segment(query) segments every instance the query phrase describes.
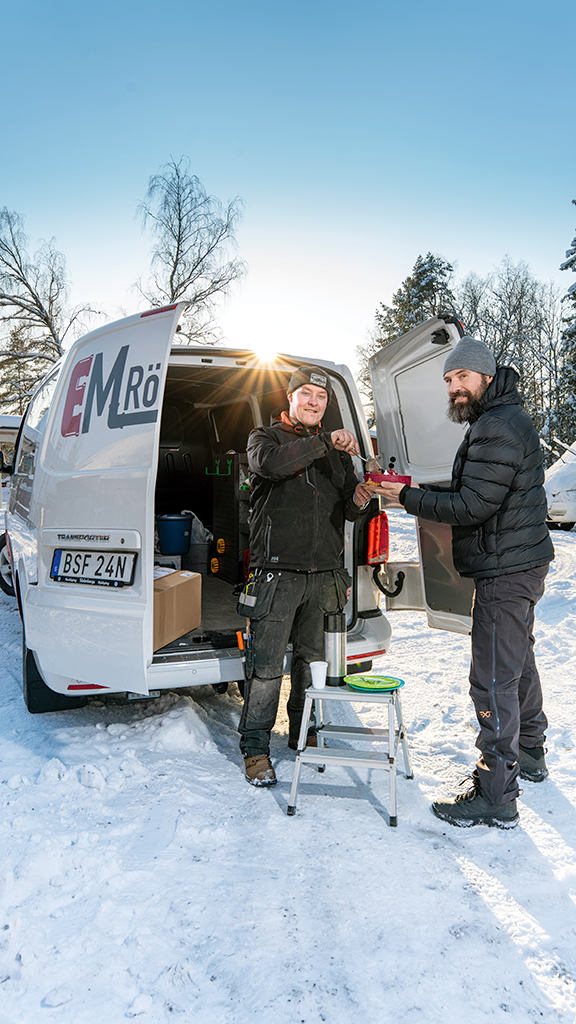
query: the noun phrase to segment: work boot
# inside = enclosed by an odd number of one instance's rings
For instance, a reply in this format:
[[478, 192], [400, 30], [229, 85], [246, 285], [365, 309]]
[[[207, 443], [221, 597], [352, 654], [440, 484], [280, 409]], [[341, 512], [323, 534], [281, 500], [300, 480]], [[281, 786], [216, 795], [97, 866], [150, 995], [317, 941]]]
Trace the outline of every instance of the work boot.
[[275, 785], [277, 781], [274, 769], [267, 754], [260, 754], [244, 758], [245, 768], [245, 777], [250, 784], [258, 787], [271, 786]]
[[543, 746], [531, 748], [525, 748], [520, 745], [519, 758], [519, 774], [521, 779], [536, 782], [540, 782], [547, 778], [549, 773], [546, 765], [545, 756], [546, 751]]
[[[307, 736], [306, 743], [306, 747], [316, 747], [318, 746], [316, 733], [310, 731]], [[289, 739], [288, 744], [289, 749], [294, 750], [294, 751], [298, 750], [298, 741], [296, 741]]]
[[472, 787], [466, 792], [458, 795], [452, 800], [434, 802], [431, 806], [433, 813], [442, 820], [459, 827], [469, 827], [481, 824], [506, 829], [514, 828], [518, 824], [519, 818], [517, 808], [516, 799], [503, 804], [492, 804], [482, 795], [478, 780], [472, 776]]

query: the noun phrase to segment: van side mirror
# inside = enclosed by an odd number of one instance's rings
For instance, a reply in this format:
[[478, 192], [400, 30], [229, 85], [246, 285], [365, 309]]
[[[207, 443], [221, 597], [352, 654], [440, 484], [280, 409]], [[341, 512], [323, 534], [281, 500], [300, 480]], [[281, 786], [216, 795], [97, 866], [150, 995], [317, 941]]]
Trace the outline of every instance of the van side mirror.
[[4, 460], [4, 454], [0, 449], [0, 474], [12, 475], [14, 470], [13, 465], [7, 465]]

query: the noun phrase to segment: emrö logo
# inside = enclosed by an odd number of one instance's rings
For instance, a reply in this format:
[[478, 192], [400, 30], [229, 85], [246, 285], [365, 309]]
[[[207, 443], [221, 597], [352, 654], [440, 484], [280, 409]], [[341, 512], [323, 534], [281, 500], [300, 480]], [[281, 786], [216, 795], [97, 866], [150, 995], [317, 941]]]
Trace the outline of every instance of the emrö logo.
[[101, 417], [108, 401], [107, 425], [109, 429], [119, 429], [131, 425], [156, 422], [159, 410], [155, 407], [159, 393], [160, 379], [156, 371], [160, 370], [161, 364], [149, 364], [147, 373], [142, 365], [134, 365], [127, 368], [129, 345], [121, 347], [105, 384], [103, 368], [103, 352], [86, 357], [78, 361], [72, 369], [61, 425], [61, 436], [77, 436], [90, 430], [91, 419], [95, 403], [97, 417]]

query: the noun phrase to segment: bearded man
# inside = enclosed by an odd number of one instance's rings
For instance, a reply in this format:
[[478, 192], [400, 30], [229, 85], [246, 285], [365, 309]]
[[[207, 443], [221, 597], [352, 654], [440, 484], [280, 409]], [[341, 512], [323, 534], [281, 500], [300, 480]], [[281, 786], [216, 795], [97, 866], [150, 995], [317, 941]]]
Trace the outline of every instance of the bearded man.
[[454, 566], [461, 576], [475, 579], [475, 588], [472, 615], [470, 689], [480, 728], [476, 744], [481, 753], [468, 791], [448, 801], [436, 801], [431, 808], [439, 818], [459, 827], [483, 824], [512, 829], [518, 822], [518, 777], [536, 782], [547, 778], [544, 744], [547, 721], [542, 705], [542, 691], [533, 653], [534, 606], [544, 593], [544, 581], [554, 552], [546, 521], [547, 510], [540, 441], [530, 418], [521, 407], [517, 373], [510, 367], [497, 368], [494, 356], [484, 343], [464, 335], [445, 362], [444, 375], [449, 401], [448, 415], [454, 422], [471, 424], [456, 454], [450, 489], [384, 484], [383, 491], [390, 500], [397, 501], [412, 515], [452, 525]]

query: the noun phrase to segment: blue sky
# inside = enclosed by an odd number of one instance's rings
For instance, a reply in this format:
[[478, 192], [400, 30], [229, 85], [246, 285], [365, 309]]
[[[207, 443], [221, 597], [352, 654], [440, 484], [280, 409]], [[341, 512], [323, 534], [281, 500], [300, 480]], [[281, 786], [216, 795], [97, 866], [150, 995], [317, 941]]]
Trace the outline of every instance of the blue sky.
[[505, 255], [526, 260], [541, 279], [573, 283], [557, 270], [576, 228], [576, 164], [574, 64], [576, 5], [568, 0], [467, 3], [316, 0], [142, 2], [105, 0], [90, 8], [63, 0], [47, 4], [33, 0], [24, 7], [3, 4], [3, 124], [0, 170], [0, 204], [22, 213], [32, 239], [55, 237], [68, 262], [76, 301], [89, 301], [112, 317], [141, 308], [141, 301], [130, 286], [147, 268], [149, 243], [134, 213], [151, 175], [172, 156], [186, 154], [208, 191], [224, 200], [241, 196], [245, 213], [238, 232], [239, 254], [249, 263], [249, 275], [225, 305], [222, 320], [229, 343], [250, 346], [268, 342], [280, 349], [353, 361], [355, 346], [363, 342], [379, 301], [388, 302], [419, 254], [431, 250], [458, 264], [459, 274], [489, 271]]

